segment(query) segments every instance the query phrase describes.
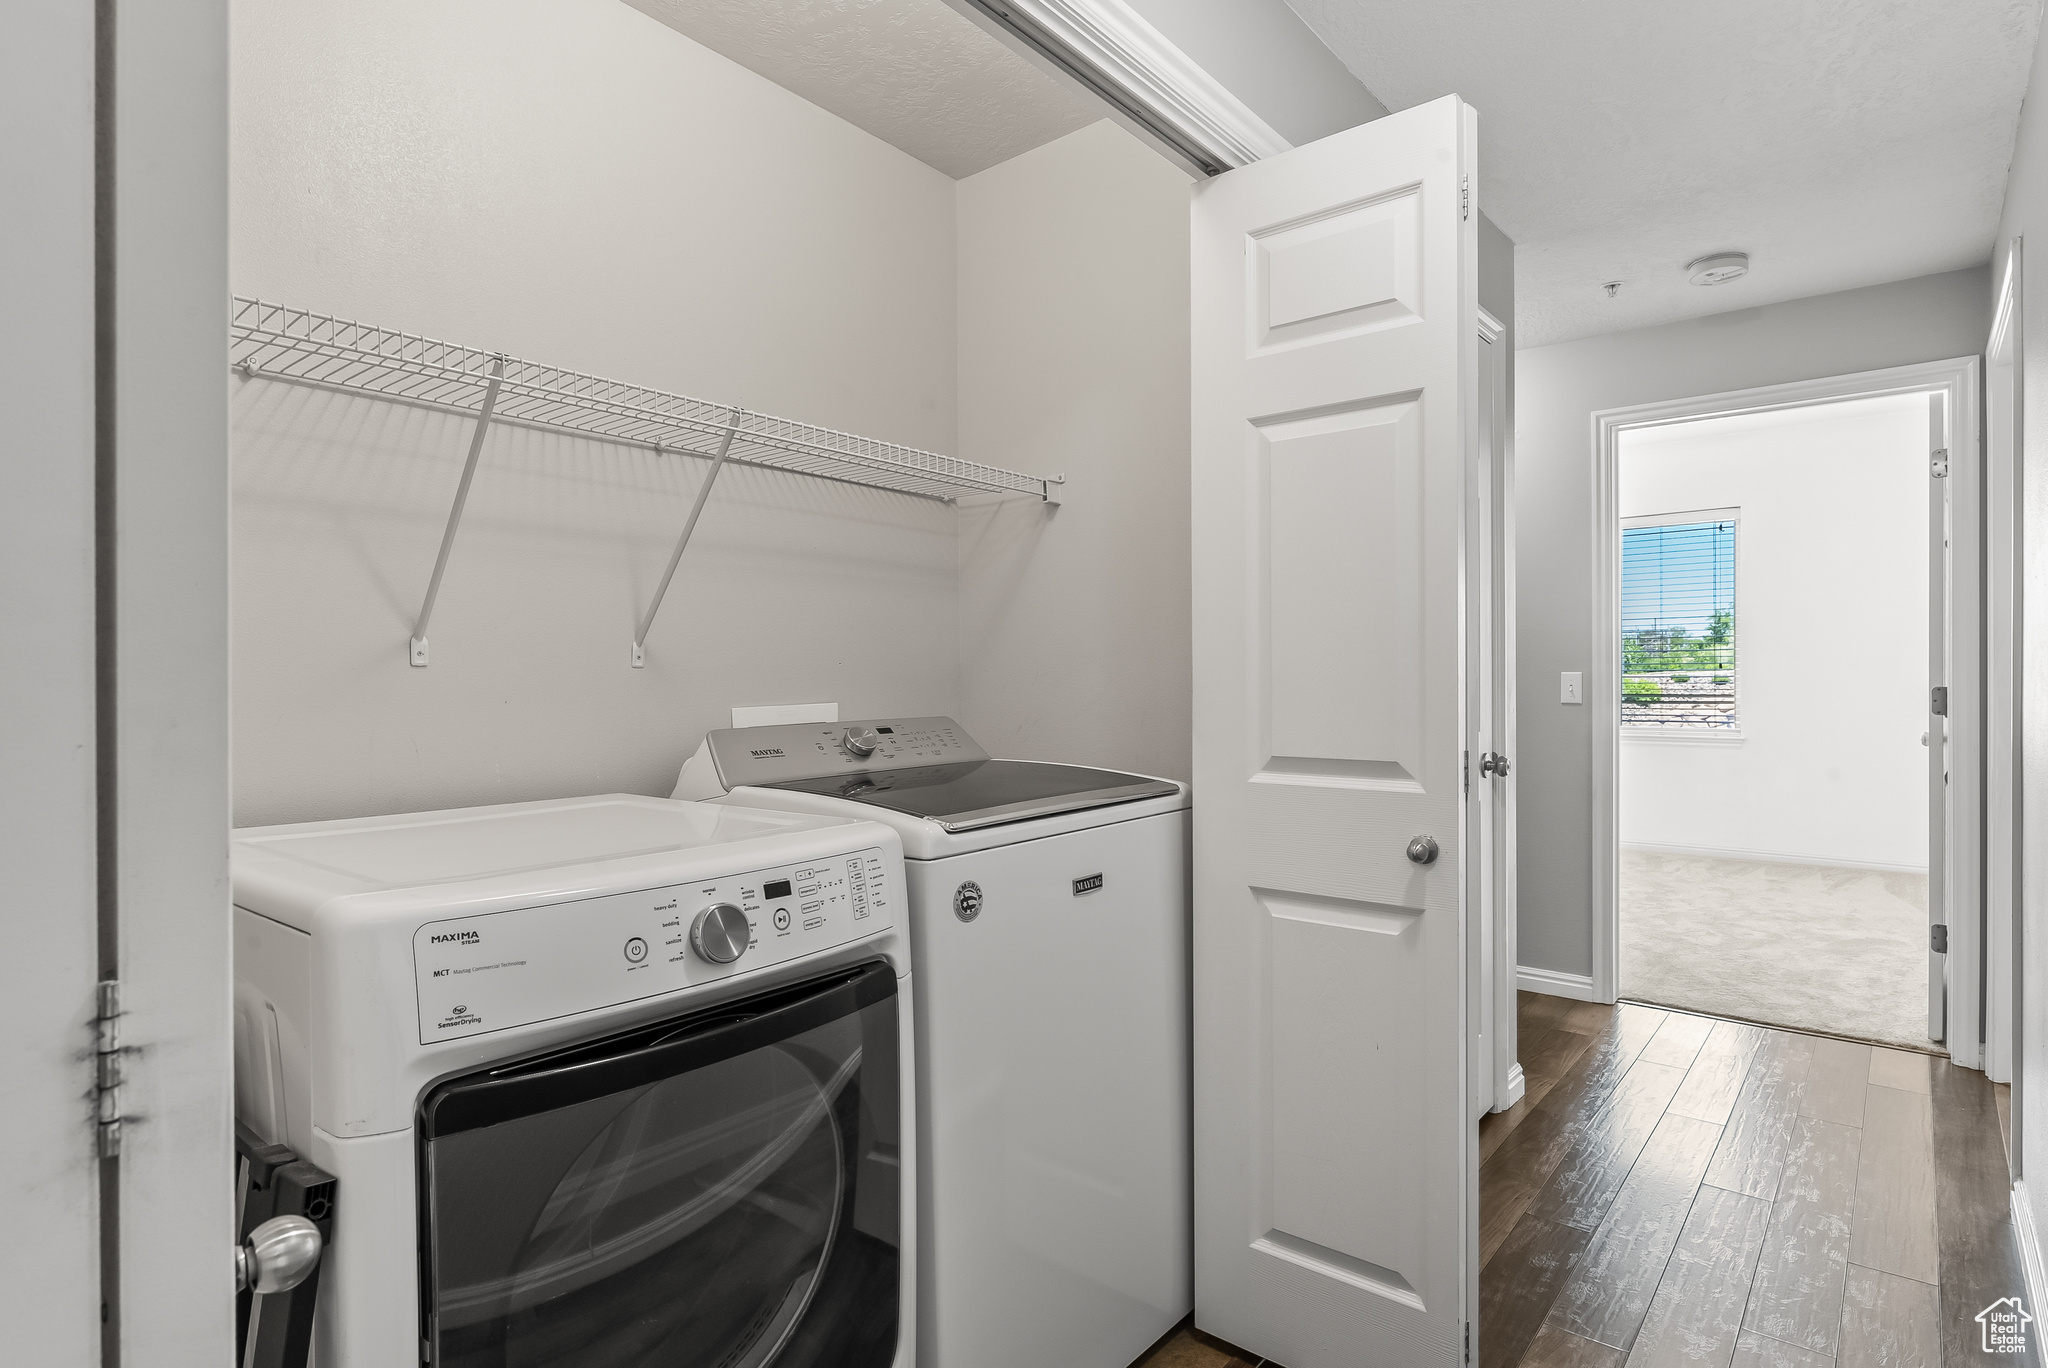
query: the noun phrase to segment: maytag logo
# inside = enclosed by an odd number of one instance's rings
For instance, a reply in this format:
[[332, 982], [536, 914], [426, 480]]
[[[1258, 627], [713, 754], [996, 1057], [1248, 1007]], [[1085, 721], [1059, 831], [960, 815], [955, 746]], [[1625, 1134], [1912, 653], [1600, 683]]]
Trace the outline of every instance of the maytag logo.
[[480, 934], [472, 930], [451, 933], [437, 933], [430, 936], [430, 943], [435, 944], [447, 943], [470, 944], [480, 943]]
[[766, 748], [762, 749], [752, 749], [749, 753], [752, 757], [757, 758], [784, 757], [785, 753], [782, 748]]
[[1104, 885], [1104, 875], [1100, 873], [1073, 879], [1073, 895], [1078, 896], [1100, 890]]

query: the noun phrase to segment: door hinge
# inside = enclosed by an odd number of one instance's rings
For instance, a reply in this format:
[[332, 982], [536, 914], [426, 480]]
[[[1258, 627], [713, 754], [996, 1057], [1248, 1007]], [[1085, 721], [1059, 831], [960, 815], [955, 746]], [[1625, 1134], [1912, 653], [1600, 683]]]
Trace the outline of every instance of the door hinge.
[[1466, 1322], [1464, 1328], [1464, 1361], [1468, 1363], [1472, 1362], [1471, 1343], [1471, 1329], [1470, 1322]]
[[1949, 691], [1948, 686], [1937, 686], [1931, 689], [1930, 700], [1930, 709], [1932, 714], [1936, 716], [1947, 716]]
[[1463, 774], [1463, 792], [1469, 796], [1471, 785], [1471, 758], [1469, 749], [1462, 752], [1463, 760], [1462, 766]]
[[1930, 929], [1930, 950], [1935, 953], [1946, 954], [1948, 950], [1948, 927], [1944, 924], [1931, 924]]
[[1461, 179], [1460, 193], [1461, 221], [1469, 220], [1470, 214], [1470, 180], [1469, 175], [1463, 175]]
[[94, 1088], [98, 1150], [101, 1158], [114, 1158], [120, 1154], [122, 1138], [122, 1054], [119, 1036], [119, 1020], [122, 1013], [120, 981], [114, 979], [99, 981], [96, 990], [96, 1035]]
[[1946, 478], [1949, 474], [1949, 454], [1947, 449], [1935, 449], [1931, 455], [1930, 470], [1933, 478]]

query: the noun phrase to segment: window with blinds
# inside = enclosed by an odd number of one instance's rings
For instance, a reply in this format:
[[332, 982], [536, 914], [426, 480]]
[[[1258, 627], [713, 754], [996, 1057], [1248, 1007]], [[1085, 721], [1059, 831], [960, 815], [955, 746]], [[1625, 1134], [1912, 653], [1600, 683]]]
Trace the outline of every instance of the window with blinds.
[[1698, 513], [1629, 520], [1623, 525], [1621, 563], [1622, 725], [1670, 730], [1732, 730], [1737, 726], [1736, 510], [1718, 510], [1707, 518]]

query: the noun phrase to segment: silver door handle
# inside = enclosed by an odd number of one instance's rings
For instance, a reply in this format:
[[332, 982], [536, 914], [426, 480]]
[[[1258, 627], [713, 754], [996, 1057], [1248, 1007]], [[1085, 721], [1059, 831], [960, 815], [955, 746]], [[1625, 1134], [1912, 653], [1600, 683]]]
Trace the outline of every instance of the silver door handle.
[[1417, 865], [1429, 865], [1439, 857], [1439, 847], [1433, 837], [1424, 835], [1415, 837], [1407, 844], [1406, 853], [1408, 859]]
[[234, 1252], [237, 1290], [251, 1290], [262, 1296], [297, 1288], [314, 1269], [322, 1253], [322, 1237], [313, 1222], [300, 1215], [281, 1215], [259, 1224]]
[[1508, 757], [1501, 754], [1489, 752], [1483, 756], [1480, 767], [1482, 775], [1491, 775], [1504, 778], [1509, 774], [1510, 764]]

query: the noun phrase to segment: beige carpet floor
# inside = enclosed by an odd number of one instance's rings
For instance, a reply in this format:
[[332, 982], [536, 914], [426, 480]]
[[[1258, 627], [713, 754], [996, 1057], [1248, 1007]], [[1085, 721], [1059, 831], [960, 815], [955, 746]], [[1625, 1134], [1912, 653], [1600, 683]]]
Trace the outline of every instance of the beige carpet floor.
[[1926, 876], [1630, 851], [1620, 858], [1620, 995], [1665, 1006], [1930, 1050], [1927, 1032]]

